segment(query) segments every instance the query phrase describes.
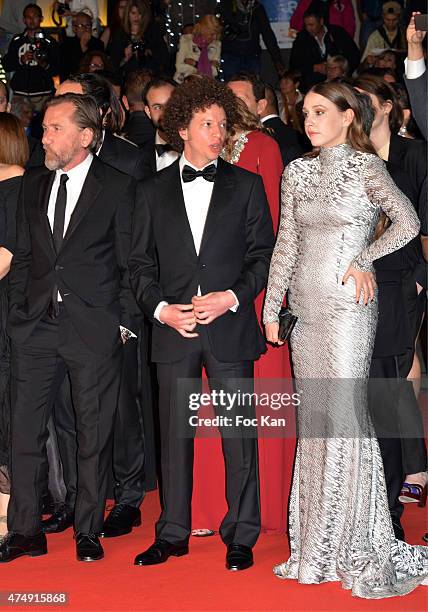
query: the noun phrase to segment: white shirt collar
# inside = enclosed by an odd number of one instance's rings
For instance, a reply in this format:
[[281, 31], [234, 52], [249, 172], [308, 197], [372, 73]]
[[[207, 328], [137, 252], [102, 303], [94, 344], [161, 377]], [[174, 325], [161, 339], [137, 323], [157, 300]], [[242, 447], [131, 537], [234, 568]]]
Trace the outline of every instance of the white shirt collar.
[[262, 118], [261, 117], [261, 122], [263, 123], [268, 120], [270, 119], [279, 117], [279, 115], [277, 114], [271, 114], [266, 116]]
[[168, 143], [163, 139], [160, 136], [158, 130], [156, 130], [155, 137], [155, 144], [161, 144], [163, 145]]
[[218, 158], [215, 159], [211, 161], [205, 165], [201, 168], [198, 168], [187, 160], [183, 152], [182, 154], [179, 161], [180, 173], [181, 173], [185, 165], [187, 165], [196, 170], [202, 170], [212, 164], [214, 164], [217, 168]]

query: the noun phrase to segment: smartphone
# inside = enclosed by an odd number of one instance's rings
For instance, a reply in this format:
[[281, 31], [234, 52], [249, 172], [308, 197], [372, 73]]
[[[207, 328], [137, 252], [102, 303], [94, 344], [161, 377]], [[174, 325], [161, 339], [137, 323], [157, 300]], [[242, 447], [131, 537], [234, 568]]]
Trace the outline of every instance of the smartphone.
[[428, 14], [421, 14], [419, 15], [415, 15], [415, 26], [416, 30], [423, 31], [428, 31]]

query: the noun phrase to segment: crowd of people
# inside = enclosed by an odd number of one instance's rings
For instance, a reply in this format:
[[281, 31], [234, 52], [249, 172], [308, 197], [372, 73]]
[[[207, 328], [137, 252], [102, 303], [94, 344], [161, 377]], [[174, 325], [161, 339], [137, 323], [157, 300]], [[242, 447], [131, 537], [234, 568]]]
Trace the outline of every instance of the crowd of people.
[[[301, 0], [290, 24], [297, 32], [287, 70], [262, 4], [249, 0], [223, 4], [220, 17], [207, 13], [197, 23], [185, 25], [172, 63], [161, 16], [147, 0], [117, 0], [112, 21], [100, 32], [97, 14], [83, 0], [62, 11], [66, 35], [56, 39], [42, 32], [43, 13], [34, 2], [23, 7], [24, 32], [14, 35], [2, 60], [9, 81], [0, 86], [0, 563], [47, 554], [47, 536], [73, 528], [78, 561], [103, 559], [102, 538], [121, 537], [139, 525], [145, 492], [159, 487], [162, 509], [152, 546], [135, 557], [135, 566], [159, 564], [188, 553], [190, 536], [221, 534], [228, 570], [245, 570], [253, 565], [253, 550], [260, 532], [289, 534], [291, 558], [274, 568], [275, 575], [311, 584], [337, 580], [359, 597], [376, 598], [407, 594], [428, 578], [428, 547], [407, 545], [401, 519], [405, 503], [427, 504], [427, 455], [418, 397], [422, 369], [416, 347], [426, 308], [428, 241], [426, 70], [425, 33], [416, 27], [414, 12], [405, 28], [400, 25], [402, 9], [396, 0], [385, 1], [371, 32], [366, 13], [361, 34], [365, 52], [354, 42], [355, 18], [351, 2], [320, 3]], [[299, 394], [297, 449], [291, 422], [273, 436], [264, 432], [253, 392], [294, 390]], [[260, 78], [261, 36], [278, 70], [278, 88]], [[202, 436], [197, 436], [190, 406], [208, 384], [213, 405], [198, 404]], [[297, 320], [287, 345], [281, 335], [280, 318], [285, 305]], [[205, 438], [203, 425], [215, 415], [221, 436]], [[252, 400], [230, 406], [212, 398], [251, 396]], [[106, 498], [114, 498], [114, 506], [105, 517]]]

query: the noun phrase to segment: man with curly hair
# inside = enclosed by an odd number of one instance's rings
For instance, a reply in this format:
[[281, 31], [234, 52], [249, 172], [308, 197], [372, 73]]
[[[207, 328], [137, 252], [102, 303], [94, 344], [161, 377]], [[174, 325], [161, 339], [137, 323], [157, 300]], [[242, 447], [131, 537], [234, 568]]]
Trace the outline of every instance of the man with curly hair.
[[[200, 395], [202, 368], [206, 370], [223, 440], [223, 450], [226, 470], [228, 510], [220, 528], [220, 534], [227, 547], [226, 567], [231, 570], [244, 570], [253, 564], [252, 549], [260, 532], [256, 428], [242, 424], [254, 423], [254, 406], [248, 405], [235, 406], [221, 400], [223, 391], [231, 399], [241, 392], [253, 392], [253, 363], [265, 350], [265, 342], [256, 318], [253, 301], [266, 284], [274, 239], [271, 219], [261, 178], [219, 159], [229, 129], [236, 120], [236, 97], [224, 85], [209, 78], [200, 76], [188, 79], [174, 91], [165, 109], [164, 128], [169, 143], [182, 153], [178, 160], [141, 184], [135, 211], [131, 253], [129, 261], [133, 288], [140, 306], [154, 322], [152, 348], [152, 358], [157, 364], [160, 393], [160, 407], [163, 509], [156, 526], [156, 540], [150, 548], [136, 557], [135, 565], [151, 565], [165, 562], [169, 557], [187, 555], [190, 532], [193, 461], [193, 441], [197, 419], [194, 403]], [[183, 386], [191, 378], [193, 384]]]

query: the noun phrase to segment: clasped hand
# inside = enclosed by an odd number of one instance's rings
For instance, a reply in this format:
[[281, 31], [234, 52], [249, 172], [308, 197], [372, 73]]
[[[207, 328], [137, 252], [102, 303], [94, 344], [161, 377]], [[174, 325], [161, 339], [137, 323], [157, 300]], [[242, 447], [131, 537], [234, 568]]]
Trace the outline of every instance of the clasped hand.
[[196, 324], [207, 325], [227, 312], [231, 307], [235, 305], [235, 298], [229, 291], [221, 291], [219, 292], [212, 292], [202, 296], [193, 296], [191, 304], [173, 304], [165, 305], [161, 310], [159, 314], [159, 318], [161, 322], [166, 324], [173, 328], [185, 338], [193, 338], [199, 336], [194, 331]]

